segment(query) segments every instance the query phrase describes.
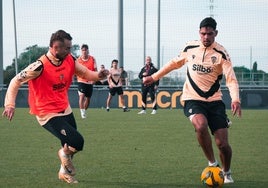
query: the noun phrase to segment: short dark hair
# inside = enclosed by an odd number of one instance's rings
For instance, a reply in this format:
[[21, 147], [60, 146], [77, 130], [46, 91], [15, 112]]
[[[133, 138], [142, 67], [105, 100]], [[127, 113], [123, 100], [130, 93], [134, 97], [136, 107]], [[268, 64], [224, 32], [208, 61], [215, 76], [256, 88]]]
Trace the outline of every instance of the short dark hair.
[[111, 68], [113, 63], [114, 62], [118, 64], [118, 60], [117, 59], [113, 59], [111, 63]]
[[203, 27], [210, 27], [214, 29], [215, 30], [217, 25], [216, 21], [212, 17], [208, 17], [204, 19], [203, 19], [200, 24], [200, 29]]
[[81, 49], [82, 49], [84, 48], [88, 50], [88, 45], [86, 44], [82, 44]]
[[59, 30], [57, 31], [51, 35], [50, 42], [49, 46], [52, 47], [54, 42], [57, 41], [65, 42], [64, 41], [64, 39], [71, 40], [72, 40], [72, 39], [71, 35], [63, 30]]
[[114, 62], [118, 63], [118, 60], [117, 59], [113, 59], [112, 62], [113, 63]]

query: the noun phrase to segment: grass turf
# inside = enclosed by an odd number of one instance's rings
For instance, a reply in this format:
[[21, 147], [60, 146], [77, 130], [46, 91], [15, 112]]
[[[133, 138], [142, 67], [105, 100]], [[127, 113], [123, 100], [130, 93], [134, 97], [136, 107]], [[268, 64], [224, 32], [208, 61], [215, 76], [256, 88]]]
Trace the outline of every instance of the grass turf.
[[[76, 177], [80, 183], [71, 187], [118, 188], [170, 188], [181, 187], [190, 188], [203, 187], [200, 182], [200, 174], [207, 164], [206, 160], [196, 140], [193, 127], [180, 109], [160, 109], [156, 115], [151, 115], [149, 108], [146, 115], [137, 115], [138, 109], [133, 109], [129, 112], [124, 112], [120, 109], [111, 109], [110, 113], [102, 109], [88, 109], [88, 119], [80, 119], [79, 109], [73, 109], [80, 133], [84, 136], [85, 142], [84, 150], [75, 156], [74, 161], [77, 171]], [[69, 187], [71, 186], [57, 179], [57, 173], [60, 166], [57, 154], [60, 144], [58, 140], [39, 125], [33, 116], [28, 115], [28, 108], [17, 108], [14, 119], [10, 122], [0, 117], [0, 145], [1, 149], [0, 162], [0, 187], [22, 187], [33, 188], [42, 187], [46, 188]], [[242, 188], [263, 188], [268, 187], [267, 173], [268, 169], [268, 139], [267, 132], [268, 110], [244, 110], [242, 119], [229, 116], [233, 123], [229, 131], [229, 139], [233, 149], [232, 170], [235, 183], [223, 187]], [[217, 150], [215, 148], [215, 155], [219, 161]]]

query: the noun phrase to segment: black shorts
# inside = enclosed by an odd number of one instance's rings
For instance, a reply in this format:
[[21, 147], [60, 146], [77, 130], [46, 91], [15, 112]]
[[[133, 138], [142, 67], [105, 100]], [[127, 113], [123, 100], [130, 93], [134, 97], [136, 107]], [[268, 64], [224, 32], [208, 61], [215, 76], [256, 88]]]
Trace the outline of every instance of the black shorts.
[[84, 94], [85, 94], [86, 97], [90, 98], [92, 96], [93, 90], [93, 84], [87, 84], [79, 82], [78, 83], [78, 91]]
[[217, 101], [209, 102], [193, 100], [187, 100], [186, 102], [185, 100], [184, 112], [185, 116], [189, 117], [194, 114], [203, 114], [207, 119], [209, 128], [210, 128], [212, 134], [217, 130], [223, 128], [228, 128], [228, 119], [226, 113], [225, 104], [221, 101]]
[[123, 90], [122, 87], [112, 87], [114, 88], [109, 88], [109, 92], [113, 97], [117, 92], [118, 95], [122, 95], [123, 94]]
[[82, 150], [84, 145], [84, 141], [83, 137], [77, 130], [77, 128], [76, 121], [75, 121], [73, 113], [70, 114], [65, 116], [60, 116], [51, 118], [43, 127], [59, 139], [61, 140], [61, 144], [63, 147], [65, 143], [70, 146], [74, 148], [78, 151], [80, 151]]

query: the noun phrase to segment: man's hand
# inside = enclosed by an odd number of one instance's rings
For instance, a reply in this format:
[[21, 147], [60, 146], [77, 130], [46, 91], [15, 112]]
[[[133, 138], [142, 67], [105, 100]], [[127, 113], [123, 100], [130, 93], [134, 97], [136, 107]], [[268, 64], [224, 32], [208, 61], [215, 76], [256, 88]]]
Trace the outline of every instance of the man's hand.
[[232, 114], [234, 115], [238, 115], [236, 116], [241, 117], [241, 106], [239, 102], [232, 102], [231, 105]]
[[146, 77], [148, 75], [145, 71], [142, 75], [144, 77]]
[[145, 76], [147, 77], [143, 77], [143, 84], [145, 85], [149, 85], [154, 83], [155, 82], [151, 76]]
[[107, 77], [109, 74], [109, 70], [106, 69], [102, 69], [104, 70], [100, 70], [98, 73], [98, 76], [100, 80], [107, 78]]
[[14, 115], [15, 111], [15, 109], [11, 107], [5, 107], [4, 112], [3, 110], [2, 116], [5, 117], [10, 121], [11, 121]]

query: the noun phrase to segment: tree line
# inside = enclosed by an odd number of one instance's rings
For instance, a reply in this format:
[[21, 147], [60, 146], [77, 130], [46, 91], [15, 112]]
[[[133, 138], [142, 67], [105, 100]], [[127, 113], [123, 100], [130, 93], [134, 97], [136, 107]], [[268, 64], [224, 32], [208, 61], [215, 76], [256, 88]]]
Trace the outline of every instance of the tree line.
[[[25, 51], [20, 54], [17, 60], [17, 64], [19, 72], [25, 68], [31, 63], [37, 60], [40, 56], [44, 54], [48, 51], [48, 47], [41, 47], [37, 45], [33, 45], [26, 48]], [[258, 70], [257, 63], [258, 62], [254, 62], [253, 65], [252, 69], [249, 69], [243, 66], [234, 67], [234, 70], [236, 74], [238, 80], [241, 80], [256, 81], [256, 82], [260, 80], [267, 82], [268, 80], [268, 74], [262, 70]], [[16, 73], [15, 64], [15, 59], [13, 59], [11, 65], [7, 66], [4, 70], [4, 80], [3, 78], [4, 84], [8, 85]], [[71, 53], [76, 57], [78, 57], [77, 53], [79, 50], [79, 44], [74, 44], [71, 50]], [[130, 83], [133, 83], [133, 85], [140, 84], [140, 80], [130, 80]], [[178, 84], [176, 79], [169, 81], [169, 83], [173, 83], [174, 85]]]

